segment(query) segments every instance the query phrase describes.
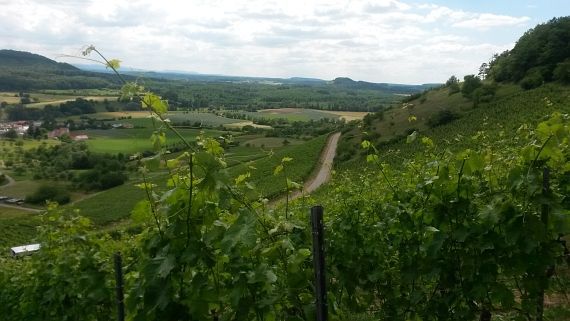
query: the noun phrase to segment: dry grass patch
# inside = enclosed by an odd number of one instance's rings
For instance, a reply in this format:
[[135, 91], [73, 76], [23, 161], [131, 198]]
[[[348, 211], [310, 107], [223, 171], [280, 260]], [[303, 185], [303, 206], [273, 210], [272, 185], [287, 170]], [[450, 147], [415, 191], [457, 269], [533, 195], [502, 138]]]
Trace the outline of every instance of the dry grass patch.
[[323, 110], [323, 112], [334, 115], [339, 116], [339, 118], [343, 119], [346, 121], [361, 120], [370, 112], [362, 112], [342, 111], [333, 111]]

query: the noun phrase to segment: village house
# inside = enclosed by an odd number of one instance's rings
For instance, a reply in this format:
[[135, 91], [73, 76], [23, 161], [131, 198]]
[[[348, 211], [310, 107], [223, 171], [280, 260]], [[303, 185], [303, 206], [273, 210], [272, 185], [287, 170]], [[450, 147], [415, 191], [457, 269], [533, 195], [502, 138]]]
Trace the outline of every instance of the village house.
[[0, 135], [6, 133], [11, 130], [15, 130], [19, 135], [24, 135], [29, 128], [29, 123], [26, 121], [17, 121], [15, 122], [0, 122]]

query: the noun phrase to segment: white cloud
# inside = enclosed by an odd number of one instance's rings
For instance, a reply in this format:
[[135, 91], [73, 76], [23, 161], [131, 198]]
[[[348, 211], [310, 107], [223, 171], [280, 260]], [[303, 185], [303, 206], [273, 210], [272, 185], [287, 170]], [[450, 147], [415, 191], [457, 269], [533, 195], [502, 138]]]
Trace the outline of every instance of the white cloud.
[[[317, 0], [313, 1], [299, 0], [165, 0], [161, 1], [143, 0], [138, 1], [124, 0], [0, 0], [0, 43], [2, 47], [36, 52], [52, 58], [61, 53], [77, 54], [83, 45], [94, 44], [110, 57], [122, 59], [125, 65], [140, 68], [196, 71], [206, 73], [261, 76], [308, 76], [329, 79], [340, 76], [372, 81], [415, 83], [443, 81], [453, 74], [473, 73], [482, 61], [486, 61], [492, 54], [509, 48], [520, 35], [520, 26], [526, 26], [530, 18], [500, 15], [489, 12], [471, 12], [427, 3], [421, 4], [400, 0]], [[496, 27], [513, 28], [513, 36], [507, 41], [493, 41], [491, 32], [484, 42], [473, 37], [472, 29], [482, 33]]]
[[524, 17], [516, 17], [484, 13], [485, 14], [480, 14], [475, 17], [454, 23], [453, 26], [458, 27], [469, 28], [479, 30], [487, 30], [493, 28], [499, 27], [514, 26], [522, 25], [526, 23], [530, 20], [530, 17], [522, 16]]

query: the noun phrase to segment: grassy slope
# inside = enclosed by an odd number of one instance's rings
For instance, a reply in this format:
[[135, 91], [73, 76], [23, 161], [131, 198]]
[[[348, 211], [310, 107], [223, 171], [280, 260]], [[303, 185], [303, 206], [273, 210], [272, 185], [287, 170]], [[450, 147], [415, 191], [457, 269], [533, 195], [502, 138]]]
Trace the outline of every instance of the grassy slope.
[[[405, 157], [414, 152], [418, 144], [405, 144], [405, 134], [413, 130], [417, 130], [423, 135], [431, 137], [437, 145], [447, 146], [449, 141], [454, 140], [453, 148], [467, 148], [471, 141], [467, 138], [479, 131], [484, 131], [491, 135], [497, 135], [502, 131], [509, 134], [524, 123], [535, 124], [540, 120], [555, 111], [570, 112], [570, 87], [552, 83], [532, 90], [524, 91], [517, 86], [511, 85], [501, 85], [494, 100], [474, 108], [472, 103], [458, 94], [449, 96], [446, 88], [428, 92], [426, 101], [422, 104], [419, 99], [410, 102], [415, 106], [411, 109], [396, 108], [385, 112], [384, 120], [374, 122], [371, 127], [375, 131], [380, 133], [380, 137], [374, 141], [385, 153], [389, 150], [398, 150], [401, 157]], [[433, 128], [429, 128], [426, 123], [429, 118], [441, 109], [449, 109], [459, 114], [460, 118], [444, 125]], [[365, 137], [360, 130], [356, 129], [344, 135], [348, 138], [342, 143], [346, 146], [356, 146]], [[407, 121], [410, 115], [417, 116], [417, 121]], [[458, 138], [459, 142], [453, 139], [462, 134], [466, 139]], [[387, 161], [396, 163], [399, 161], [388, 158]]]

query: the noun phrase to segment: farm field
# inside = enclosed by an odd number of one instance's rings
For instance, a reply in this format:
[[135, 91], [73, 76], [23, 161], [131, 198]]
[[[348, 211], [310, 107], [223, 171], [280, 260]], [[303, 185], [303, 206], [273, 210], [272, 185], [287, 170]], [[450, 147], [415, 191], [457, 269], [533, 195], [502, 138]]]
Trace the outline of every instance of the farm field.
[[361, 120], [368, 114], [370, 113], [366, 112], [361, 112], [341, 111], [334, 111], [324, 110], [322, 111], [337, 116], [341, 119], [345, 119], [343, 120], [348, 121]]
[[76, 96], [80, 97], [85, 96], [108, 96], [119, 97], [120, 91], [116, 89], [102, 88], [89, 88], [87, 89], [52, 89], [40, 90], [36, 92], [41, 93], [48, 95], [52, 97], [59, 95], [68, 96]]
[[99, 102], [106, 101], [104, 100], [112, 101], [117, 99], [117, 96], [69, 96], [67, 97], [63, 96], [59, 96], [40, 94], [35, 94], [30, 97], [36, 97], [41, 101], [33, 103], [25, 104], [26, 107], [31, 108], [42, 108], [48, 105], [52, 105], [56, 106], [67, 102], [76, 100], [77, 98], [81, 98], [87, 100], [91, 100]]
[[7, 103], [8, 104], [16, 104], [20, 102], [20, 97], [16, 96], [19, 94], [15, 92], [0, 92], [0, 103], [3, 102]]
[[[269, 129], [272, 127], [268, 126], [255, 124], [250, 120], [235, 119], [223, 117], [209, 112], [195, 111], [170, 111], [163, 116], [175, 124], [183, 126], [195, 126], [195, 125], [211, 127], [224, 127], [230, 129], [240, 129], [247, 125], [259, 128]], [[130, 124], [143, 127], [152, 126], [150, 115], [148, 111], [120, 111], [116, 112], [100, 112], [93, 114], [66, 117], [66, 119], [78, 120], [82, 118], [89, 118], [99, 120], [106, 120], [113, 124]]]
[[[46, 140], [20, 139], [14, 140], [4, 139], [0, 139], [0, 149], [4, 153], [12, 152], [21, 147], [23, 151], [35, 148], [43, 144], [50, 146], [56, 145], [60, 143], [58, 140]], [[18, 146], [19, 143], [22, 146]]]
[[238, 114], [243, 114], [254, 119], [285, 119], [292, 122], [295, 121], [303, 121], [318, 120], [326, 118], [334, 119], [338, 119], [339, 116], [325, 111], [312, 109], [294, 108], [279, 108], [277, 109], [262, 109], [255, 112], [239, 111]]
[[[152, 150], [152, 144], [150, 140], [153, 130], [152, 128], [134, 128], [132, 129], [89, 130], [80, 131], [72, 133], [77, 135], [82, 134], [88, 135], [89, 139], [85, 142], [91, 151], [99, 153], [116, 153], [131, 154], [148, 150]], [[194, 141], [200, 133], [216, 137], [228, 132], [225, 131], [214, 130], [186, 129], [178, 129], [182, 136], [188, 141]], [[173, 144], [179, 141], [178, 137], [168, 131], [166, 135], [169, 144]]]
[[[86, 100], [103, 101], [106, 99], [110, 101], [116, 101], [118, 96], [116, 91], [100, 90], [79, 90], [75, 92], [71, 91], [51, 91], [47, 90], [45, 91], [23, 92], [29, 96], [31, 103], [25, 104], [26, 107], [33, 108], [42, 108], [49, 104], [53, 105], [57, 105], [68, 101], [72, 101], [78, 98], [82, 98]], [[20, 103], [21, 99], [18, 92], [0, 92], [0, 102], [5, 102], [9, 104], [16, 104]]]
[[[249, 181], [253, 183], [263, 197], [270, 198], [284, 192], [286, 187], [286, 176], [293, 181], [301, 184], [306, 179], [307, 179], [317, 165], [323, 147], [326, 145], [327, 134], [308, 141], [304, 143], [281, 149], [275, 152], [272, 156], [259, 159], [250, 164], [248, 163], [235, 166], [230, 169], [231, 176], [236, 176], [247, 172], [251, 172], [252, 176]], [[293, 160], [286, 165], [283, 173], [279, 176], [274, 176], [273, 172], [275, 168], [281, 161], [285, 157], [289, 157]], [[248, 166], [253, 166], [256, 170], [250, 170]]]
[[178, 123], [187, 122], [191, 124], [198, 123], [208, 126], [213, 126], [217, 127], [221, 125], [226, 125], [235, 123], [239, 123], [241, 120], [232, 119], [216, 115], [211, 113], [205, 112], [200, 112], [192, 111], [186, 112], [179, 111], [175, 112], [170, 112], [166, 114], [166, 117], [174, 123]]
[[0, 257], [8, 256], [10, 247], [26, 244], [33, 240], [37, 233], [37, 227], [41, 221], [38, 215], [34, 213], [25, 211], [19, 211], [0, 207], [0, 230], [3, 230], [0, 234]]

